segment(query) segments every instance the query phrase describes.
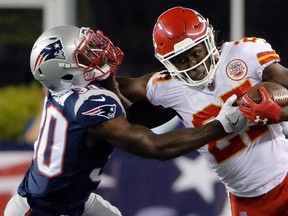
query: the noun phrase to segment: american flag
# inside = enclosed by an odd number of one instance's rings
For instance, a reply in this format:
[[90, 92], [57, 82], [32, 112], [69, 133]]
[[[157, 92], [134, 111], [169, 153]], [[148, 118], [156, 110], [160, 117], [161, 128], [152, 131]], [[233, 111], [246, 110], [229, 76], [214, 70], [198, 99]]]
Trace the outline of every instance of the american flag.
[[163, 162], [159, 161], [143, 159], [116, 149], [113, 153], [108, 165], [104, 171], [104, 177], [97, 192], [113, 204], [119, 208], [123, 215], [130, 216], [226, 216], [231, 215], [225, 188], [223, 184], [219, 182], [218, 178], [214, 172], [209, 168], [205, 159], [196, 152], [171, 160]]
[[[30, 164], [33, 156], [33, 151], [13, 150], [11, 148], [11, 152], [10, 150], [0, 151], [0, 155], [1, 160], [0, 167], [0, 215], [3, 215], [4, 209], [7, 203], [17, 190], [17, 188]], [[1, 150], [1, 144], [0, 146], [0, 150]]]
[[[115, 149], [107, 165], [104, 170], [103, 178], [96, 192], [119, 208], [123, 215], [128, 216], [229, 216], [231, 215], [225, 189], [216, 176], [211, 170], [203, 157], [201, 157], [196, 151], [175, 159], [163, 162], [154, 160], [148, 160], [129, 154], [117, 149]], [[5, 205], [15, 192], [27, 169], [32, 159], [33, 155], [32, 147], [28, 146], [26, 150], [15, 150], [12, 145], [5, 143], [5, 151], [0, 151], [1, 162], [0, 165], [0, 215], [3, 215]], [[10, 150], [8, 146], [12, 146]]]

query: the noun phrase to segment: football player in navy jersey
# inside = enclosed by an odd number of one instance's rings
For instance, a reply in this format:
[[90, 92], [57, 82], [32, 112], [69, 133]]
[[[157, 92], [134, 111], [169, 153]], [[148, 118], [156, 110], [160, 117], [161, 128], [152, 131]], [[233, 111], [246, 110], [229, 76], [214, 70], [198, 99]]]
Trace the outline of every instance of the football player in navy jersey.
[[[187, 153], [200, 147], [224, 134], [239, 130], [245, 125], [246, 121], [237, 107], [232, 106], [237, 96], [231, 97], [223, 107], [217, 119], [199, 128], [184, 129], [159, 135], [154, 134], [150, 129], [139, 125], [132, 125], [126, 120], [124, 106], [128, 107], [129, 103], [120, 93], [115, 80], [113, 76], [121, 63], [123, 56], [122, 51], [116, 46], [100, 31], [94, 32], [89, 28], [70, 26], [57, 26], [46, 31], [38, 38], [33, 47], [30, 60], [31, 69], [34, 77], [48, 89], [43, 108], [39, 134], [34, 146], [34, 154], [32, 162], [21, 183], [17, 192], [7, 204], [4, 216], [36, 215], [40, 216], [77, 215], [87, 215], [108, 216], [121, 215], [120, 211], [94, 192], [100, 182], [103, 168], [107, 162], [114, 146], [128, 152], [146, 158], [161, 160], [167, 160]], [[232, 124], [237, 118], [241, 118], [236, 126]], [[109, 90], [103, 89], [103, 83]]]

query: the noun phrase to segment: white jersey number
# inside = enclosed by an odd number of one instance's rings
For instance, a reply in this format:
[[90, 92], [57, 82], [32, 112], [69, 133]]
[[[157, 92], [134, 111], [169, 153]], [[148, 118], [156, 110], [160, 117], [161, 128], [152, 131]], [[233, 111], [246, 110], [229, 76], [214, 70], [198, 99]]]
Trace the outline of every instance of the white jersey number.
[[57, 108], [53, 106], [49, 106], [47, 109], [46, 117], [43, 123], [45, 125], [41, 125], [41, 132], [38, 139], [35, 144], [35, 152], [34, 159], [36, 159], [38, 168], [41, 173], [46, 176], [50, 177], [54, 177], [62, 173], [62, 169], [65, 149], [66, 145], [67, 133], [68, 121]]
[[[209, 152], [213, 155], [217, 163], [221, 163], [233, 156], [236, 155], [248, 146], [241, 135], [237, 135], [230, 139], [228, 145], [224, 148], [220, 148], [217, 146], [218, 142], [217, 141], [213, 141], [208, 144], [208, 148]], [[202, 125], [207, 121], [202, 119], [203, 113], [210, 113], [212, 116], [216, 117], [220, 111], [221, 107], [214, 105], [216, 104], [212, 104], [204, 108], [206, 109], [196, 113], [193, 117], [193, 124], [197, 127]], [[246, 81], [236, 88], [220, 96], [222, 101], [226, 101], [232, 94], [236, 94], [238, 98], [243, 97], [243, 92], [247, 92], [251, 85], [250, 81], [246, 79]], [[247, 130], [245, 134], [250, 141], [253, 142], [266, 132], [268, 130], [266, 126], [262, 127], [252, 127]]]

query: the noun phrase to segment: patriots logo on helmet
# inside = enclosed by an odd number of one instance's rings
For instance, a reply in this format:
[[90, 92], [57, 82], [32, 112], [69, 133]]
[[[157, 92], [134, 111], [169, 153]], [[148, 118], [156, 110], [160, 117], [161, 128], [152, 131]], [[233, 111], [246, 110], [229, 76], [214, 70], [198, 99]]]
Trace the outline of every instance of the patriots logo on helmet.
[[56, 59], [61, 59], [65, 60], [66, 58], [63, 48], [63, 45], [61, 40], [62, 39], [53, 37], [54, 38], [50, 38], [50, 40], [54, 40], [55, 41], [51, 43], [44, 47], [37, 57], [34, 66], [34, 71], [38, 69], [43, 63], [49, 60]]
[[115, 117], [116, 109], [116, 105], [114, 104], [108, 105], [110, 104], [105, 104], [107, 105], [102, 105], [94, 108], [85, 112], [82, 112], [83, 115], [98, 116], [105, 117], [103, 118], [111, 119]]

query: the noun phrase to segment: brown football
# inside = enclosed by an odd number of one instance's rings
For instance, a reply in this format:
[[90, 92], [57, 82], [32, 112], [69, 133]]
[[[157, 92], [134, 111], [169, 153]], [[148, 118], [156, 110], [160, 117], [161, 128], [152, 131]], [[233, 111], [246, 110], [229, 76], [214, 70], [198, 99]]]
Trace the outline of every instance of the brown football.
[[282, 107], [288, 105], [288, 89], [287, 89], [283, 86], [277, 83], [273, 82], [261, 82], [251, 87], [249, 91], [247, 93], [248, 97], [258, 104], [261, 102], [261, 96], [259, 90], [259, 88], [263, 86], [267, 91], [272, 100]]

